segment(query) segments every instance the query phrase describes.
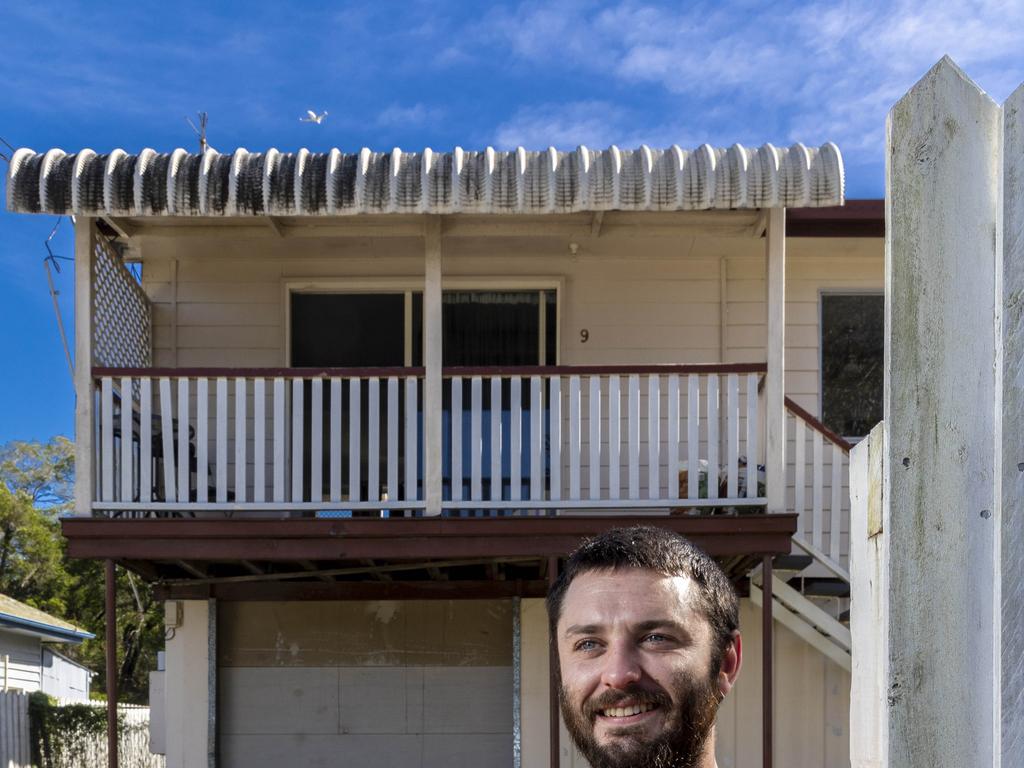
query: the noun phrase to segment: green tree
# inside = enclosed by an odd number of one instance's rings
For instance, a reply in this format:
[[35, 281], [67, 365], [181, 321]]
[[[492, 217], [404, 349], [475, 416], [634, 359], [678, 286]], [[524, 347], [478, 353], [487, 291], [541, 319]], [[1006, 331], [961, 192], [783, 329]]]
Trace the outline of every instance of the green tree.
[[[74, 466], [73, 443], [62, 436], [45, 443], [13, 442], [0, 448], [0, 591], [94, 633], [97, 638], [64, 650], [98, 674], [94, 688], [104, 692], [106, 685], [104, 641], [105, 635], [105, 579], [102, 561], [68, 559], [59, 519], [71, 511]], [[155, 667], [155, 654], [163, 645], [162, 607], [153, 598], [150, 586], [128, 570], [118, 567], [117, 586], [118, 686], [122, 700], [144, 702], [148, 699], [148, 672]]]

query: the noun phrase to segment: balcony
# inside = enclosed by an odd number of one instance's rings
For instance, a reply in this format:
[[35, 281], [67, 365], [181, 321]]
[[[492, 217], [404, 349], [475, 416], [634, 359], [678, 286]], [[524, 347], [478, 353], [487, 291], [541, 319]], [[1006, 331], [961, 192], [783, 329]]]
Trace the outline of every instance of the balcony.
[[[427, 492], [423, 369], [231, 369], [172, 370], [95, 368], [94, 513], [133, 517], [197, 515], [414, 516], [425, 512]], [[441, 514], [452, 516], [546, 514], [615, 509], [651, 513], [752, 512], [767, 503], [757, 469], [763, 423], [758, 387], [764, 364], [736, 365], [444, 369], [441, 404], [442, 437], [439, 454]]]

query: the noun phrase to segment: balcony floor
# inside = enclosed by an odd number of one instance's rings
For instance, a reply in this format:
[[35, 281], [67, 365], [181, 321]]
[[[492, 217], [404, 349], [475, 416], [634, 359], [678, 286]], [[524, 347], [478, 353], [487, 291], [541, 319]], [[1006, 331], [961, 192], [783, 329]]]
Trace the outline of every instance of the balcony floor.
[[138, 519], [66, 518], [61, 522], [71, 557], [112, 559], [158, 585], [161, 597], [177, 599], [266, 600], [421, 599], [540, 597], [546, 593], [550, 559], [563, 557], [585, 538], [614, 527], [645, 524], [662, 526], [682, 534], [716, 558], [733, 580], [739, 582], [764, 555], [789, 554], [797, 522], [795, 514], [738, 516], [640, 517], [623, 515], [548, 517], [354, 519]]

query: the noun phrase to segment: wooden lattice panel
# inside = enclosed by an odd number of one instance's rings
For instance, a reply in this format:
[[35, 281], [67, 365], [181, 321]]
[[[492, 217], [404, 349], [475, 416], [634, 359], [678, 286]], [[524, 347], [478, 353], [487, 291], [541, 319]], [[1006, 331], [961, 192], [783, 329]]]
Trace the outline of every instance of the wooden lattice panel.
[[150, 301], [114, 249], [102, 241], [97, 241], [94, 249], [92, 266], [93, 302], [93, 363], [100, 366], [145, 368], [151, 365], [152, 316]]

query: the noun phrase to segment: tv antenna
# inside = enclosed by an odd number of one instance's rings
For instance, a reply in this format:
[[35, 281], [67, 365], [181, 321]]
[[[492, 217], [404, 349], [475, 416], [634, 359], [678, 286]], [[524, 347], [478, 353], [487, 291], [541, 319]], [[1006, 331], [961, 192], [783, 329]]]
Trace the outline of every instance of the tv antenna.
[[198, 126], [186, 115], [185, 119], [196, 135], [199, 141], [200, 153], [204, 153], [209, 149], [213, 149], [208, 145], [207, 136], [208, 113], [204, 111], [197, 112]]

